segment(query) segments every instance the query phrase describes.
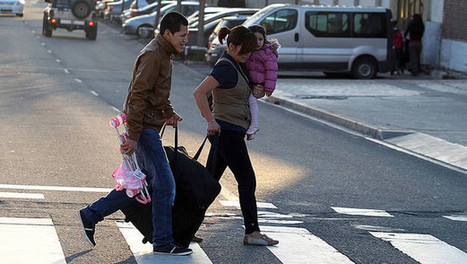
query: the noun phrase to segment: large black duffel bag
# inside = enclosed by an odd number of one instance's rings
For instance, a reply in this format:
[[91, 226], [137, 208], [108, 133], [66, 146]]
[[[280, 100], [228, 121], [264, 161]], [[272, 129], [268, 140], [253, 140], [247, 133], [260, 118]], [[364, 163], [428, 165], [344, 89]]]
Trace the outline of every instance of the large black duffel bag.
[[[188, 155], [184, 147], [178, 147], [178, 130], [176, 127], [175, 132], [175, 147], [164, 146], [176, 183], [176, 195], [173, 210], [172, 221], [174, 242], [183, 247], [187, 247], [202, 223], [206, 211], [210, 205], [215, 199], [220, 192], [221, 188], [220, 184], [212, 177], [206, 168], [197, 161], [206, 141], [206, 137], [202, 144], [193, 158]], [[153, 231], [152, 218], [152, 203], [142, 204], [134, 200], [130, 204], [121, 210], [126, 216], [125, 221], [130, 222], [144, 235], [143, 243], [148, 242], [152, 242]], [[164, 131], [162, 130], [161, 137]]]

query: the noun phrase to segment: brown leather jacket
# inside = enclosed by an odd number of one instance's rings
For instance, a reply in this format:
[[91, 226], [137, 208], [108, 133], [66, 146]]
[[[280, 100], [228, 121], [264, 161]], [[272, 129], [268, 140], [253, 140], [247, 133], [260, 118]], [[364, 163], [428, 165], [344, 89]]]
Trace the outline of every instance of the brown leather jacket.
[[137, 141], [143, 129], [150, 128], [155, 129], [159, 131], [166, 120], [173, 116], [174, 112], [169, 99], [171, 87], [172, 63], [172, 55], [178, 53], [175, 49], [163, 36], [159, 34], [144, 47], [140, 53], [135, 63], [132, 80], [131, 80], [124, 106], [124, 111], [127, 116], [127, 123], [130, 139]]

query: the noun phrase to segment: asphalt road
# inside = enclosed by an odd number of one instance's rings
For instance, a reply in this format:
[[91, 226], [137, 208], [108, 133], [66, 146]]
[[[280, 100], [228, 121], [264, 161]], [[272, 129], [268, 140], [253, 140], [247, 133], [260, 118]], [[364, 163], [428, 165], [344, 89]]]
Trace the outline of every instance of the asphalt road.
[[[282, 241], [277, 248], [246, 247], [241, 244], [243, 231], [240, 209], [228, 206], [228, 202], [237, 198], [236, 183], [229, 172], [221, 180], [223, 191], [211, 208], [198, 234], [205, 239], [193, 256], [208, 258], [202, 262], [193, 258], [156, 263], [289, 263], [432, 263], [465, 263], [467, 248], [467, 179], [465, 175], [386, 147], [356, 134], [350, 134], [301, 115], [297, 115], [269, 104], [260, 104], [261, 132], [255, 140], [247, 143], [257, 175], [257, 200], [266, 204], [260, 207], [260, 223], [264, 232]], [[0, 255], [11, 262], [26, 263], [23, 257], [49, 243], [36, 236], [28, 224], [18, 224], [10, 219], [50, 219], [66, 263], [142, 263], [128, 239], [116, 222], [124, 219], [121, 213], [114, 214], [98, 225], [96, 233], [97, 246], [92, 250], [85, 240], [77, 216], [77, 210], [94, 201], [115, 186], [110, 174], [119, 163], [118, 142], [114, 131], [108, 127], [107, 120], [121, 109], [135, 58], [143, 46], [137, 39], [120, 34], [117, 27], [103, 23], [99, 24], [97, 41], [86, 40], [83, 32], [54, 31], [52, 39], [41, 36], [42, 10], [44, 3], [28, 3], [24, 18], [0, 17], [0, 104], [1, 132], [0, 217], [0, 227], [4, 235], [0, 238]], [[193, 154], [205, 136], [205, 124], [196, 107], [191, 93], [203, 79], [180, 62], [174, 62], [172, 100], [175, 110], [183, 116], [180, 141]], [[170, 131], [164, 138], [164, 144], [173, 144]], [[11, 193], [32, 195], [28, 198], [15, 198]], [[205, 150], [200, 161], [207, 159]]]

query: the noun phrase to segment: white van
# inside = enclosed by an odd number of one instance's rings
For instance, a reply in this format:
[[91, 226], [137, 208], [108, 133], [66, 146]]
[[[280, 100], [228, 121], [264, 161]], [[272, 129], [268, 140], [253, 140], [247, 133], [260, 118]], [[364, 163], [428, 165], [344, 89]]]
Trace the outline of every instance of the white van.
[[268, 37], [277, 39], [282, 46], [279, 50], [279, 69], [311, 71], [321, 71], [329, 75], [342, 72], [351, 73], [354, 78], [367, 79], [374, 78], [378, 72], [389, 72], [394, 64], [394, 51], [392, 47], [392, 30], [390, 21], [392, 17], [391, 10], [382, 8], [345, 7], [335, 6], [301, 6], [281, 4], [273, 4], [262, 9], [242, 24], [247, 27], [256, 24], [262, 25], [266, 30]]

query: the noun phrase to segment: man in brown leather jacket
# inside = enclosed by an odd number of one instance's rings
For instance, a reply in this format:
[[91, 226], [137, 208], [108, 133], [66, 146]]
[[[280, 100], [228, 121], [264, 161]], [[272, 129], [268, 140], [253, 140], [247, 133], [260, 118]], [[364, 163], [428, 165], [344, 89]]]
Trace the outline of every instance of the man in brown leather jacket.
[[[172, 64], [172, 57], [181, 53], [184, 49], [188, 39], [187, 19], [181, 14], [177, 12], [170, 12], [163, 17], [160, 24], [160, 33], [143, 48], [136, 61], [124, 108], [126, 114], [129, 133], [127, 141], [121, 145], [121, 152], [130, 155], [136, 151], [137, 158], [147, 175], [147, 181], [152, 187], [152, 203], [154, 232], [153, 237], [153, 250], [157, 253], [165, 253], [175, 255], [187, 255], [192, 253], [192, 249], [182, 248], [173, 244], [172, 229], [172, 206], [175, 196], [175, 182], [160, 138], [159, 131], [164, 124], [175, 126], [183, 119], [173, 110], [169, 99], [171, 87]], [[107, 216], [128, 204], [130, 198], [122, 191], [114, 190], [106, 196], [80, 211], [80, 217], [86, 237], [93, 247], [95, 245], [94, 238], [95, 224]]]

